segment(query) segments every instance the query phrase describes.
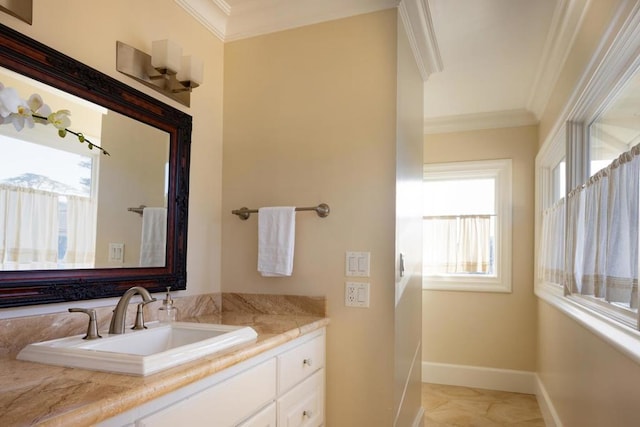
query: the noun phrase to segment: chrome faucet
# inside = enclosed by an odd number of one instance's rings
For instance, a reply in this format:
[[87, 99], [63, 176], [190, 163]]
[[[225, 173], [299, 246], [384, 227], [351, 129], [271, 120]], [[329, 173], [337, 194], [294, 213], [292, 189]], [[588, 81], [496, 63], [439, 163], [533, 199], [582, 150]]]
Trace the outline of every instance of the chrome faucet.
[[135, 294], [139, 294], [142, 298], [144, 304], [151, 302], [155, 300], [145, 288], [137, 286], [128, 289], [119, 300], [113, 312], [109, 330], [109, 334], [123, 334], [125, 330], [125, 324], [127, 308], [128, 308], [130, 300]]

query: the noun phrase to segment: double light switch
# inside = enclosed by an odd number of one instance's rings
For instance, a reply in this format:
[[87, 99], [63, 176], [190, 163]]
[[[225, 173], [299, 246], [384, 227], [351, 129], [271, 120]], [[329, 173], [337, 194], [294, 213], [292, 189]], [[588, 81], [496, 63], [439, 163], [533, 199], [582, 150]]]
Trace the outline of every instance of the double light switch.
[[370, 277], [370, 252], [346, 252], [346, 273], [345, 273], [347, 277]]

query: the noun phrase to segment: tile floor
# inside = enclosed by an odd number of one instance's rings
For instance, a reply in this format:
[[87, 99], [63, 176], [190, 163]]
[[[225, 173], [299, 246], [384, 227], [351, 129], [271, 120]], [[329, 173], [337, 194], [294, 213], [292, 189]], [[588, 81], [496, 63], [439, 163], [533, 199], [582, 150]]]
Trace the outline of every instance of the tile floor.
[[425, 412], [424, 422], [426, 427], [461, 426], [488, 427], [499, 426], [544, 427], [545, 424], [536, 399], [534, 395], [496, 391], [464, 387], [450, 386], [424, 383], [422, 387], [422, 401]]

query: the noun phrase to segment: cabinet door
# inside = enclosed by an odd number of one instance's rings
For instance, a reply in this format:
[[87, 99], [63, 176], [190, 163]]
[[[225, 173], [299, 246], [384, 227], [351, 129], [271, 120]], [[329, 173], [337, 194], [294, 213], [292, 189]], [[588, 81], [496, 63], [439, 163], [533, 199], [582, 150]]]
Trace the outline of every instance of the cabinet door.
[[324, 334], [304, 343], [278, 356], [278, 390], [280, 394], [286, 391], [320, 368], [324, 367], [325, 359]]
[[275, 398], [276, 388], [275, 379], [276, 375], [274, 358], [237, 375], [140, 420], [136, 423], [136, 427], [144, 427], [209, 426], [222, 427], [233, 426]]
[[314, 427], [321, 426], [324, 421], [324, 370], [321, 369], [278, 399], [278, 427]]
[[252, 417], [239, 425], [238, 427], [276, 427], [276, 406], [275, 401], [257, 414]]

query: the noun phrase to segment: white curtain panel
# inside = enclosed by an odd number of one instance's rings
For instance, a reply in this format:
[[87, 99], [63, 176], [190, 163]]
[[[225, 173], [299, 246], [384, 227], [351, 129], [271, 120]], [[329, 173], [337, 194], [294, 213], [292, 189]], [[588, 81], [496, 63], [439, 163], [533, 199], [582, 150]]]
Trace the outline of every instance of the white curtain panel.
[[458, 222], [456, 217], [450, 218], [430, 218], [424, 220], [424, 233], [423, 237], [425, 242], [424, 265], [424, 272], [426, 275], [449, 274], [456, 273], [457, 257]]
[[58, 195], [49, 192], [0, 184], [0, 264], [4, 270], [15, 270], [56, 268], [57, 264], [58, 244]]
[[567, 253], [566, 268], [569, 281], [568, 290], [573, 293], [588, 295], [633, 307], [637, 305], [639, 198], [640, 147], [636, 146], [630, 151], [623, 154], [610, 165], [589, 179], [587, 183], [568, 194], [567, 231]]
[[424, 264], [424, 271], [425, 275], [449, 274], [490, 273], [490, 238], [492, 217], [487, 215], [466, 215], [462, 216], [426, 218], [423, 226], [425, 243]]
[[542, 212], [541, 231], [541, 241], [539, 246], [538, 259], [538, 277], [546, 282], [558, 284], [562, 285], [564, 276], [564, 258], [565, 214], [565, 199], [563, 198]]
[[489, 273], [490, 267], [490, 241], [491, 217], [487, 216], [465, 216], [460, 218], [460, 243], [458, 249], [458, 264], [457, 271], [467, 273]]
[[78, 196], [67, 196], [67, 221], [66, 225], [67, 235], [67, 248], [64, 259], [64, 268], [93, 268], [95, 263], [96, 229], [96, 218], [97, 214], [95, 201], [91, 198]]

